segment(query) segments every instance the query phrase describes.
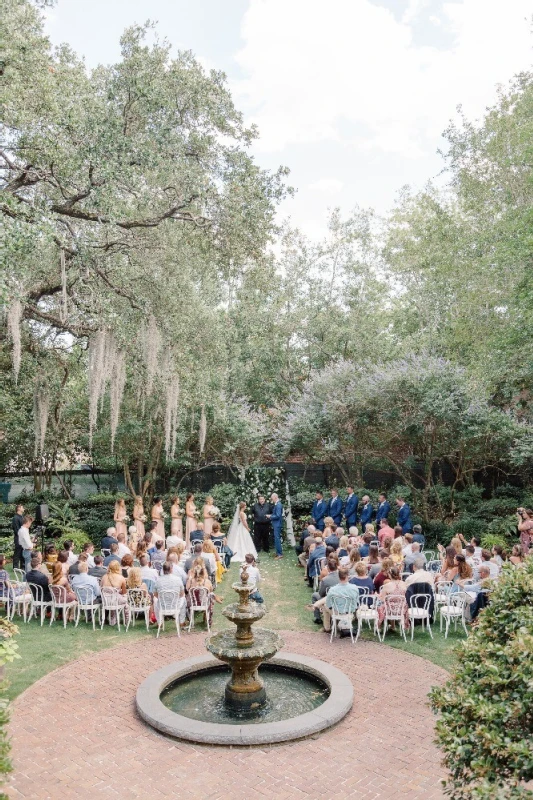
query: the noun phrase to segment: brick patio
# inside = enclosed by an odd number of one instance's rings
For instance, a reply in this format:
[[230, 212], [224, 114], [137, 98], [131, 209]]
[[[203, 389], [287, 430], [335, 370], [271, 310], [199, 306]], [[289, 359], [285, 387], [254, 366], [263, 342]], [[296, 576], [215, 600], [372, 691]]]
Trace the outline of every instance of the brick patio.
[[383, 645], [362, 641], [353, 646], [348, 638], [330, 644], [325, 634], [282, 632], [286, 649], [329, 661], [351, 677], [356, 697], [353, 709], [339, 725], [313, 738], [293, 743], [256, 748], [207, 746], [171, 741], [145, 726], [136, 716], [133, 703], [137, 686], [149, 673], [174, 660], [204, 653], [204, 635], [196, 634], [130, 641], [125, 634], [123, 646], [88, 655], [45, 676], [13, 703], [11, 730], [15, 773], [8, 791], [11, 798], [63, 800], [186, 798], [190, 800], [235, 800], [354, 797], [368, 800], [404, 797], [414, 800], [430, 800], [443, 797], [439, 782], [443, 774], [438, 751], [432, 742], [434, 720], [425, 700], [429, 688], [446, 677], [445, 671], [420, 658]]

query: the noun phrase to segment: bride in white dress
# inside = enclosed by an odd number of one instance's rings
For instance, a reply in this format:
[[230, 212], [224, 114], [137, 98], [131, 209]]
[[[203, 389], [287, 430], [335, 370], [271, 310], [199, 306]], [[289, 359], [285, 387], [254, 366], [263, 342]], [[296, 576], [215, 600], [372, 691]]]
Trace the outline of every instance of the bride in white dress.
[[233, 551], [234, 555], [232, 561], [244, 562], [246, 554], [252, 553], [257, 559], [257, 552], [250, 533], [248, 523], [245, 512], [246, 506], [245, 502], [240, 502], [237, 507], [235, 514], [228, 533], [227, 540], [228, 547]]

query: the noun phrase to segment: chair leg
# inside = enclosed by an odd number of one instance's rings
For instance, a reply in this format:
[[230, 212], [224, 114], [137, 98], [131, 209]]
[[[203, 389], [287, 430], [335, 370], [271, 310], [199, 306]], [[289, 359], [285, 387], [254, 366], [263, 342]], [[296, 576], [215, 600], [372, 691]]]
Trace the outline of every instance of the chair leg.
[[433, 636], [430, 621], [429, 616], [427, 619], [427, 626], [430, 636], [431, 639], [433, 639]]
[[188, 630], [189, 634], [191, 631], [191, 629], [194, 625], [194, 611], [191, 605], [190, 612], [190, 618]]

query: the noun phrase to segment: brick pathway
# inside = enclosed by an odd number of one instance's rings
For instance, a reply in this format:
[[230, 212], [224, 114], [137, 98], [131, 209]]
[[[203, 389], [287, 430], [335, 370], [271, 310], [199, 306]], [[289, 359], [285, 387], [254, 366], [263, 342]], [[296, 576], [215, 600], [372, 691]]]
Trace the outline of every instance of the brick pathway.
[[443, 797], [439, 781], [442, 776], [438, 752], [433, 743], [433, 717], [425, 701], [429, 688], [447, 677], [444, 671], [421, 658], [372, 642], [339, 640], [330, 645], [325, 634], [283, 632], [286, 649], [329, 661], [352, 677], [356, 697], [352, 711], [335, 727], [306, 741], [255, 748], [207, 746], [171, 741], [146, 726], [135, 716], [134, 697], [138, 684], [150, 673], [169, 662], [205, 652], [203, 635], [197, 634], [131, 641], [112, 649], [88, 655], [45, 676], [13, 703], [11, 730], [15, 773], [8, 794], [14, 798], [65, 800], [186, 798], [190, 800], [232, 800], [362, 798], [369, 800], [403, 797], [413, 800], [430, 800]]

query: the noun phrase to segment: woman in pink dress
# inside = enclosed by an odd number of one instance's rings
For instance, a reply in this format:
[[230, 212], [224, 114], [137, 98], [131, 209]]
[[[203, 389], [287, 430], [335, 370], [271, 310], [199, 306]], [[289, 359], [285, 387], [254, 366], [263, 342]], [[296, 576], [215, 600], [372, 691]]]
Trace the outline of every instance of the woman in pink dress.
[[124, 499], [120, 499], [115, 502], [114, 520], [116, 532], [117, 536], [122, 533], [127, 537], [127, 512]]
[[212, 532], [212, 527], [215, 520], [214, 512], [215, 508], [214, 504], [214, 500], [212, 496], [207, 496], [205, 504], [203, 507], [203, 513], [202, 511], [204, 526], [204, 533], [206, 538], [210, 537]]
[[157, 522], [157, 528], [154, 530], [152, 538], [154, 545], [156, 540], [160, 539], [165, 540], [164, 514], [162, 501], [160, 497], [154, 497], [153, 502], [153, 506], [151, 512], [151, 516], [152, 522]]
[[196, 514], [196, 507], [194, 503], [194, 494], [188, 493], [186, 499], [186, 505], [185, 509], [186, 519], [186, 544], [188, 549], [190, 546], [190, 533], [197, 529]]
[[520, 543], [523, 555], [526, 556], [529, 554], [533, 539], [533, 511], [530, 509], [519, 508], [518, 511], [518, 529], [520, 533]]
[[[392, 596], [405, 599], [405, 595], [407, 587], [405, 582], [401, 578], [401, 574], [400, 569], [396, 566], [392, 566], [389, 572], [390, 578], [385, 581], [382, 586], [379, 594], [379, 598], [384, 601], [385, 597]], [[383, 623], [386, 615], [386, 608], [384, 602], [378, 606], [378, 624], [380, 627]], [[403, 607], [404, 626], [407, 630], [409, 627], [409, 617], [407, 603]], [[394, 629], [394, 622], [391, 627]]]
[[170, 536], [175, 536], [182, 540], [183, 540], [183, 526], [182, 522], [183, 512], [180, 506], [180, 502], [179, 497], [175, 496], [171, 498], [171, 510], [170, 508], [171, 518]]
[[144, 512], [143, 501], [142, 496], [136, 496], [134, 500], [133, 513], [133, 519], [137, 534], [137, 541], [141, 541], [144, 539], [145, 531], [145, 526], [146, 516]]

